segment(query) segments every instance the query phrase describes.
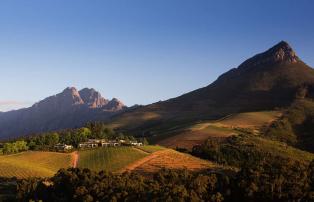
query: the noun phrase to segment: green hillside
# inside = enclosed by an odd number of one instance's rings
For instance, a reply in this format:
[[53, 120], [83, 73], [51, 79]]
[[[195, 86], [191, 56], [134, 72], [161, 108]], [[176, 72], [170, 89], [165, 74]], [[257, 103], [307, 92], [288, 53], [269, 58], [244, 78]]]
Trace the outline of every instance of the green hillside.
[[107, 148], [99, 148], [91, 150], [89, 150], [79, 151], [79, 156], [78, 167], [83, 168], [88, 168], [92, 170], [97, 171], [103, 170], [112, 172], [117, 171], [122, 168], [131, 163], [148, 155], [149, 154], [145, 152], [135, 148], [129, 147], [109, 147]]

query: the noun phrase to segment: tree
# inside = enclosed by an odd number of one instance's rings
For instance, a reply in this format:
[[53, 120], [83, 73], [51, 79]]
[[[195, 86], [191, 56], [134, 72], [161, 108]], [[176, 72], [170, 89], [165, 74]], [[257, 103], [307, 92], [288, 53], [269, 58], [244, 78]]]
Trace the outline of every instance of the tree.
[[143, 145], [149, 145], [149, 143], [146, 138], [143, 138], [142, 141]]
[[28, 150], [27, 142], [22, 140], [23, 141], [16, 141], [14, 144], [15, 149], [16, 147], [17, 152], [24, 151]]
[[45, 145], [52, 146], [53, 146], [58, 143], [59, 143], [59, 134], [55, 132], [53, 133], [52, 133], [45, 135]]
[[86, 141], [87, 141], [87, 139], [91, 136], [91, 132], [90, 129], [86, 128], [81, 128], [77, 130], [76, 133], [74, 133], [72, 137], [73, 145], [76, 147], [78, 147], [79, 143]]

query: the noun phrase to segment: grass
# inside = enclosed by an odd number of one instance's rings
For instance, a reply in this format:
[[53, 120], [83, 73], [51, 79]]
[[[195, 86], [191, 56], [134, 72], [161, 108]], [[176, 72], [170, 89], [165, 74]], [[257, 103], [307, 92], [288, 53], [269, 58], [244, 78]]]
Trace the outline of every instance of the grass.
[[78, 167], [83, 168], [88, 168], [92, 170], [97, 171], [104, 170], [110, 172], [114, 172], [119, 170], [131, 163], [144, 157], [149, 155], [145, 153], [131, 147], [105, 147], [103, 148], [99, 148], [91, 150], [87, 150], [79, 151], [79, 156]]
[[161, 146], [157, 145], [147, 145], [138, 147], [137, 148], [145, 152], [149, 153], [153, 153], [157, 151], [164, 150], [165, 148]]
[[180, 147], [181, 148], [185, 148], [189, 150], [191, 150], [193, 146], [197, 145], [202, 143], [209, 138], [214, 137], [226, 137], [237, 134], [238, 133], [234, 130], [229, 128], [216, 126], [215, 125], [211, 125], [211, 123], [203, 123], [199, 124], [196, 124], [189, 128], [185, 130], [181, 131], [177, 134], [164, 139], [158, 142], [160, 145], [172, 148]]
[[52, 176], [61, 168], [66, 168], [71, 166], [72, 164], [71, 158], [71, 154], [60, 153], [52, 152], [25, 152], [11, 155], [4, 155], [0, 156], [0, 177], [15, 177], [19, 178], [38, 177], [48, 177]]
[[240, 113], [228, 116], [214, 123], [217, 125], [220, 125], [228, 127], [252, 128], [258, 128], [270, 123], [271, 122], [277, 119], [281, 114], [281, 112], [277, 111], [262, 111], [258, 112], [252, 112]]
[[190, 150], [194, 145], [201, 144], [206, 140], [211, 137], [224, 138], [228, 137], [232, 135], [237, 135], [238, 133], [237, 129], [242, 128], [251, 129], [257, 132], [262, 127], [269, 124], [280, 116], [282, 112], [276, 111], [263, 111], [259, 112], [254, 112], [240, 113], [228, 116], [219, 120], [211, 121], [206, 121], [187, 126], [184, 128], [180, 128], [176, 131], [174, 131], [156, 143], [167, 147], [176, 148], [176, 147], [185, 148]]

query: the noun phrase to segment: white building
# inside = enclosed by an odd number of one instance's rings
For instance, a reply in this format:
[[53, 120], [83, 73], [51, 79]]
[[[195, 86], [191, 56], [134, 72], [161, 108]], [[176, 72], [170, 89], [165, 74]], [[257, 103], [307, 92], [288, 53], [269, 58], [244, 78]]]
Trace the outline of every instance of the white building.
[[73, 147], [74, 146], [65, 144], [59, 143], [55, 145], [54, 148], [60, 151], [60, 150], [65, 151], [73, 149]]

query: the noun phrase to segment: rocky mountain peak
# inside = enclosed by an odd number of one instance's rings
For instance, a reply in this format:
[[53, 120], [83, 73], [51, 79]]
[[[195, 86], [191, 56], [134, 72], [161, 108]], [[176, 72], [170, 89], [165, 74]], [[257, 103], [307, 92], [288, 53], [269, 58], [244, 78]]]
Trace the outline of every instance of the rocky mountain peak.
[[59, 101], [65, 105], [74, 105], [83, 104], [84, 102], [81, 98], [79, 93], [75, 87], [68, 87], [65, 89], [60, 93], [56, 95]]
[[277, 64], [289, 64], [296, 63], [300, 61], [299, 57], [297, 56], [295, 52], [287, 42], [283, 41], [282, 41], [277, 44], [271, 48], [264, 52], [256, 55], [242, 63], [239, 67], [240, 68], [252, 68], [252, 67], [264, 65], [265, 66]]
[[295, 63], [300, 60], [299, 59], [295, 52], [287, 42], [283, 41], [282, 41], [270, 49], [268, 50], [270, 55], [272, 55], [274, 60], [274, 61], [279, 62], [277, 61], [281, 62], [282, 61], [291, 63]]
[[96, 108], [101, 107], [107, 104], [109, 101], [102, 97], [101, 94], [92, 88], [85, 88], [81, 90], [80, 89], [79, 93], [82, 99], [86, 105], [91, 108]]

